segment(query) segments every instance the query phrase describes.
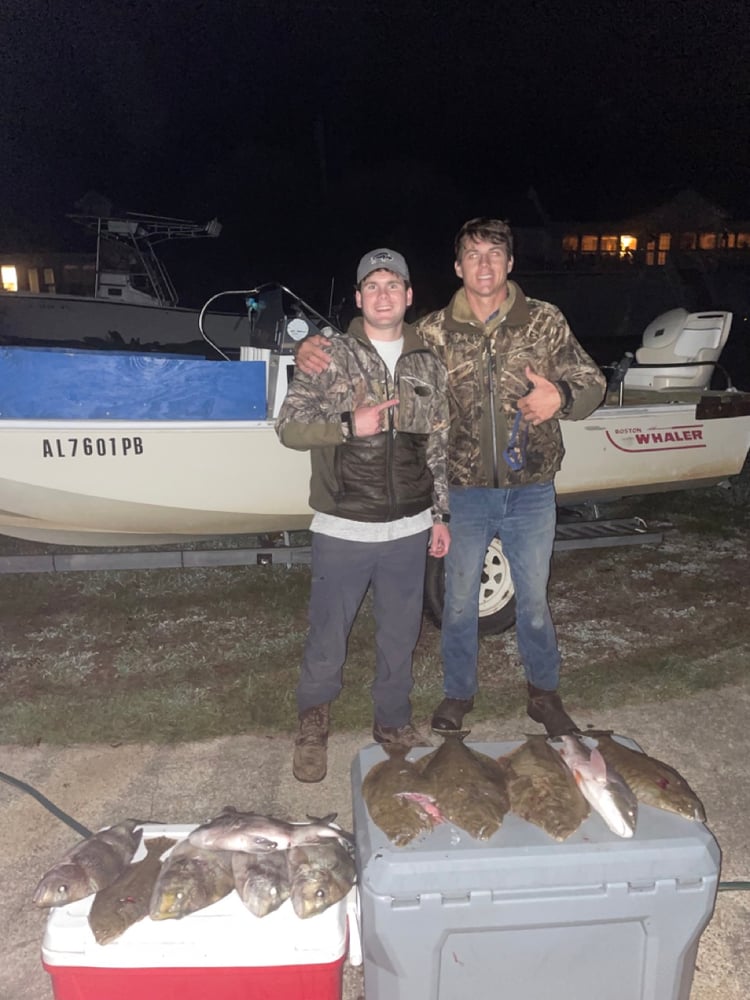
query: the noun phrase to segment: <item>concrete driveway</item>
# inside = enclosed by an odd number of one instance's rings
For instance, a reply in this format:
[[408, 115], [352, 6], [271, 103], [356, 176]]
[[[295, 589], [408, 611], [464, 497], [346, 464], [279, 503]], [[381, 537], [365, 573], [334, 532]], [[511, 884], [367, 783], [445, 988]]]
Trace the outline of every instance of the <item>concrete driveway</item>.
[[[350, 765], [358, 750], [372, 741], [369, 732], [332, 734], [328, 777], [321, 785], [301, 786], [290, 775], [290, 737], [253, 735], [173, 746], [131, 745], [0, 747], [0, 770], [31, 784], [85, 826], [95, 829], [128, 817], [172, 824], [201, 822], [228, 804], [293, 820], [336, 811], [342, 826], [351, 829]], [[750, 813], [750, 783], [747, 778], [748, 724], [750, 717], [750, 680], [747, 685], [713, 691], [660, 705], [628, 706], [587, 719], [575, 714], [581, 723], [611, 729], [635, 739], [645, 751], [677, 767], [701, 797], [707, 810], [708, 824], [723, 850], [722, 881], [750, 879], [750, 838], [746, 827]], [[0, 921], [4, 943], [0, 979], [0, 1000], [48, 1000], [52, 996], [51, 981], [41, 966], [40, 950], [46, 915], [30, 902], [35, 884], [48, 867], [80, 838], [27, 794], [0, 781], [3, 845], [0, 861]], [[750, 995], [750, 961], [747, 943], [750, 908], [749, 892], [720, 891], [714, 914], [701, 940], [690, 1000], [746, 1000]], [[485, 723], [475, 726], [469, 741], [513, 741], [538, 728], [522, 717], [496, 725]], [[364, 997], [362, 971], [346, 965], [344, 979], [344, 1000]]]

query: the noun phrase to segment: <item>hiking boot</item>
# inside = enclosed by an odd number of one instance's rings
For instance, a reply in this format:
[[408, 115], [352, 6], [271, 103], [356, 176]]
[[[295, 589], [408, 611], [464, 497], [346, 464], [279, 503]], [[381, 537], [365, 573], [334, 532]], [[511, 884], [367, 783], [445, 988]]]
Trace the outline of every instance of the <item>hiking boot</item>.
[[431, 725], [433, 729], [439, 731], [454, 732], [461, 731], [464, 715], [472, 711], [474, 706], [474, 700], [473, 696], [467, 699], [444, 698], [435, 710], [432, 717]]
[[400, 727], [391, 727], [383, 726], [376, 722], [373, 729], [373, 738], [378, 743], [393, 747], [406, 748], [429, 746], [434, 745], [419, 733], [412, 723], [408, 723]]
[[295, 778], [300, 782], [311, 783], [322, 781], [327, 771], [327, 747], [329, 727], [330, 707], [328, 703], [307, 709], [299, 714], [299, 732], [295, 740], [292, 770]]
[[579, 733], [580, 730], [564, 709], [562, 702], [557, 690], [549, 690], [539, 689], [528, 683], [528, 695], [527, 714], [534, 721], [544, 725], [549, 736], [560, 736], [573, 733]]

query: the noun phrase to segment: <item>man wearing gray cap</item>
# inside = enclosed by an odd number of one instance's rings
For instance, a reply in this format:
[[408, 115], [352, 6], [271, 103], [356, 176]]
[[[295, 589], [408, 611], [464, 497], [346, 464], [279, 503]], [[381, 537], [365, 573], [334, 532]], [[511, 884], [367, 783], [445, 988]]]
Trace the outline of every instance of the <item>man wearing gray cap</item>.
[[311, 451], [312, 575], [308, 634], [296, 693], [299, 719], [292, 770], [299, 781], [316, 782], [325, 778], [331, 702], [340, 694], [349, 632], [368, 588], [372, 586], [376, 634], [375, 678], [371, 688], [374, 708], [373, 739], [383, 744], [404, 747], [429, 745], [411, 722], [412, 658], [421, 624], [426, 553], [442, 558], [450, 545], [446, 459], [449, 419], [445, 367], [403, 319], [412, 299], [408, 267], [402, 255], [382, 247], [364, 255], [357, 269], [356, 303], [362, 314], [353, 320], [346, 337], [333, 337], [328, 368], [323, 374], [311, 377], [297, 370], [275, 425], [284, 446]]

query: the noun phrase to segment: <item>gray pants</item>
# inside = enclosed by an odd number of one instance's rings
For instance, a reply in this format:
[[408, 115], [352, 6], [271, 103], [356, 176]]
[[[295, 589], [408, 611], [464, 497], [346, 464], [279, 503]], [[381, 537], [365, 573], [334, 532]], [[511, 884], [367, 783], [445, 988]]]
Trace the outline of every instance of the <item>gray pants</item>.
[[362, 542], [343, 540], [316, 533], [312, 537], [312, 579], [309, 609], [309, 628], [297, 691], [298, 711], [335, 700], [342, 688], [348, 637], [357, 613], [370, 584], [372, 585], [376, 628], [375, 677], [371, 688], [375, 722], [381, 725], [400, 727], [411, 720], [412, 658], [421, 627], [425, 568], [429, 530], [390, 542]]

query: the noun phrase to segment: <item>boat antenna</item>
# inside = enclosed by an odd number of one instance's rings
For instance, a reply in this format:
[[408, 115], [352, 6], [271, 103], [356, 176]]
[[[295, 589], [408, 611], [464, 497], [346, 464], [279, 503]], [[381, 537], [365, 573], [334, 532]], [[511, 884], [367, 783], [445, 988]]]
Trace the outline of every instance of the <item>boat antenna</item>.
[[102, 220], [100, 216], [97, 220], [96, 259], [95, 264], [95, 287], [94, 292], [95, 298], [98, 298], [99, 294], [101, 254], [101, 226]]
[[333, 313], [333, 304], [335, 284], [335, 276], [332, 276], [330, 286], [328, 312], [329, 317], [332, 317]]

